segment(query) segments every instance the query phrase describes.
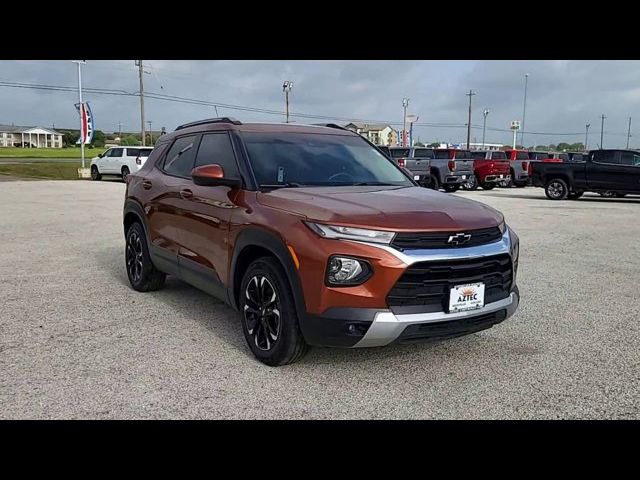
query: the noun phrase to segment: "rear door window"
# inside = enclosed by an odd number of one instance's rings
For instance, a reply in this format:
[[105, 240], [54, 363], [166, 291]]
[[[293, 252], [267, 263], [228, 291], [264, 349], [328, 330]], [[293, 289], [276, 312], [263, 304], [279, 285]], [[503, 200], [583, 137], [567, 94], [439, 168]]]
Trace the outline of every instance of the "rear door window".
[[620, 164], [618, 152], [614, 151], [599, 150], [599, 151], [594, 152], [593, 157], [593, 162], [599, 163], [610, 164]]
[[193, 135], [179, 138], [172, 145], [165, 158], [163, 169], [166, 173], [176, 176], [183, 177], [189, 177], [193, 168], [194, 162], [196, 141], [198, 136]]

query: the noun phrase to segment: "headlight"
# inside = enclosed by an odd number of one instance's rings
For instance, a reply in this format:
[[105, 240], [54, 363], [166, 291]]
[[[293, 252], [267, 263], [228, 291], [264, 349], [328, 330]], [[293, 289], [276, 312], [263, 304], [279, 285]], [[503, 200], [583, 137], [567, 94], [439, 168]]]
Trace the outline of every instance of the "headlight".
[[309, 228], [322, 237], [333, 239], [341, 239], [361, 241], [384, 244], [390, 244], [396, 232], [383, 231], [333, 225], [329, 225], [310, 222], [304, 222]]
[[513, 268], [513, 283], [515, 284], [518, 269], [519, 255], [519, 238], [515, 232], [509, 227], [507, 227], [509, 231], [509, 235], [511, 244], [511, 250], [510, 252], [512, 260]]
[[326, 283], [331, 286], [352, 286], [361, 284], [370, 278], [372, 271], [371, 267], [367, 261], [350, 257], [339, 256], [335, 255], [330, 257], [327, 264], [326, 277]]
[[498, 226], [500, 233], [504, 235], [505, 232], [507, 228], [504, 218], [503, 219], [499, 225]]

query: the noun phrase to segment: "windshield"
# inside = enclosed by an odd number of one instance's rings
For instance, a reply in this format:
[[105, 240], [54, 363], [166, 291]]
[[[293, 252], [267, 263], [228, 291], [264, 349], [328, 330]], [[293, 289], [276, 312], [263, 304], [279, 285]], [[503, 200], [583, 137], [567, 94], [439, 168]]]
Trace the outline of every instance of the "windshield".
[[360, 185], [364, 184], [381, 185], [414, 186], [407, 176], [387, 158], [360, 137], [337, 135], [298, 133], [266, 133], [244, 132], [242, 136], [247, 149], [251, 165], [259, 185], [272, 187], [285, 186], [327, 186]]

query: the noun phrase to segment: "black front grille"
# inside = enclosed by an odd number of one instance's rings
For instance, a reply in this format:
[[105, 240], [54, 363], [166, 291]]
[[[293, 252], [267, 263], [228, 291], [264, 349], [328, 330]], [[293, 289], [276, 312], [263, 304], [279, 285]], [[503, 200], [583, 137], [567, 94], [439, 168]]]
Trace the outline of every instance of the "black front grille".
[[429, 340], [433, 341], [447, 339], [469, 334], [490, 328], [494, 325], [503, 321], [506, 317], [506, 310], [502, 310], [477, 316], [435, 323], [427, 323], [410, 325], [401, 334], [396, 341], [400, 343]]
[[[477, 246], [491, 243], [502, 239], [502, 234], [498, 227], [484, 229], [465, 231], [437, 232], [417, 232], [397, 233], [391, 245], [398, 250], [415, 249], [454, 248]], [[449, 237], [461, 234], [470, 234], [469, 240], [465, 243], [448, 243]]]
[[[480, 282], [485, 283], [485, 305], [509, 297], [512, 281], [512, 263], [509, 255], [504, 254], [496, 256], [469, 260], [453, 260], [416, 263], [408, 267], [391, 290], [387, 296], [387, 302], [392, 311], [399, 313], [448, 311], [450, 289], [458, 285]], [[407, 307], [414, 307], [410, 312]], [[416, 312], [415, 306], [420, 306]]]

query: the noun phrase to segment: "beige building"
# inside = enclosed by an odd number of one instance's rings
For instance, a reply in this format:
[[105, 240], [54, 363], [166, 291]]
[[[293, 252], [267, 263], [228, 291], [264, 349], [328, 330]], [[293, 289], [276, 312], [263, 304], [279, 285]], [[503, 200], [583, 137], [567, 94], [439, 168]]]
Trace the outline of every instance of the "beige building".
[[398, 143], [398, 132], [388, 125], [378, 124], [370, 124], [355, 122], [345, 125], [346, 128], [355, 132], [367, 138], [373, 143], [377, 145], [394, 146]]
[[17, 147], [21, 146], [35, 148], [63, 148], [63, 134], [53, 130], [41, 127], [16, 126], [12, 125], [0, 125], [0, 147]]

